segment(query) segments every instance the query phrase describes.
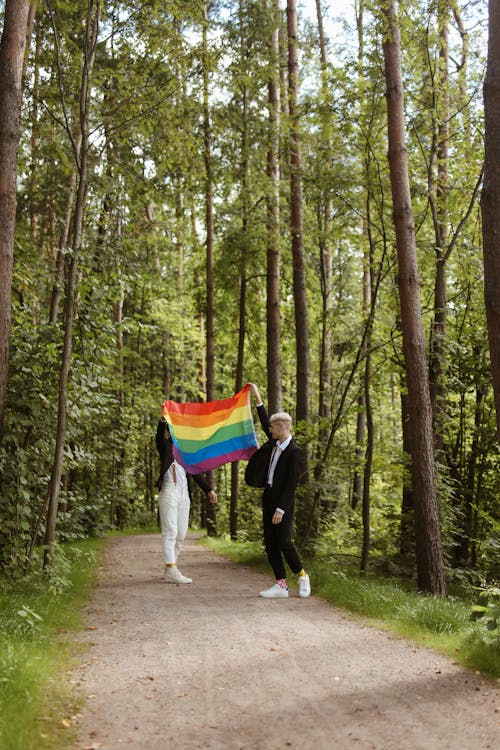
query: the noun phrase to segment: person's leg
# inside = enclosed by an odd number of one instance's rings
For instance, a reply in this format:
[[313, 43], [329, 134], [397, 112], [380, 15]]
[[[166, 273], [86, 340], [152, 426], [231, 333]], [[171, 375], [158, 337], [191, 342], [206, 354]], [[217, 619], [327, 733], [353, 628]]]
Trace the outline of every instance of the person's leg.
[[303, 568], [301, 559], [292, 541], [293, 521], [292, 515], [289, 515], [287, 520], [284, 515], [282, 522], [278, 526], [279, 546], [292, 572], [298, 575], [299, 595], [302, 598], [307, 598], [311, 593], [310, 581], [309, 577]]
[[177, 537], [177, 501], [175, 485], [165, 482], [159, 494], [158, 499], [161, 529], [162, 536], [163, 556], [166, 565], [174, 565], [176, 561], [175, 550], [175, 545]]
[[282, 557], [277, 541], [276, 526], [272, 524], [272, 517], [274, 513], [274, 509], [263, 509], [264, 537], [264, 542], [268, 558], [277, 581], [270, 587], [260, 592], [261, 597], [269, 598], [288, 597], [288, 588], [286, 584], [285, 575], [286, 575]]
[[303, 570], [302, 561], [292, 541], [293, 523], [293, 517], [289, 514], [285, 514], [280, 524], [277, 525], [277, 544], [287, 563], [293, 573], [298, 574]]
[[178, 553], [176, 548], [179, 534], [178, 522], [179, 520], [179, 507], [182, 497], [181, 488], [172, 482], [165, 485], [160, 494], [158, 499], [159, 505], [165, 568], [164, 581], [167, 583], [191, 583], [192, 580], [182, 575], [176, 566], [176, 562]]
[[177, 511], [177, 533], [174, 550], [175, 556], [175, 562], [177, 563], [188, 529], [189, 523], [190, 501], [188, 488], [187, 484], [181, 488], [179, 495]]
[[270, 564], [272, 568], [277, 581], [283, 581], [286, 577], [286, 573], [280, 549], [279, 535], [277, 529], [281, 524], [276, 525], [272, 524], [272, 517], [274, 513], [274, 508], [264, 505], [263, 510], [264, 542], [267, 555]]

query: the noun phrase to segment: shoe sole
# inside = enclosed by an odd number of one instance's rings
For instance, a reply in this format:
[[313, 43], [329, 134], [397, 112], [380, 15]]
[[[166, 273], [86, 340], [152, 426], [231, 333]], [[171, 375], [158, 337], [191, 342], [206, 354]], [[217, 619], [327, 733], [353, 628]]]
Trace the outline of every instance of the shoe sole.
[[260, 594], [258, 595], [262, 598], [277, 598], [275, 599], [284, 598], [288, 598], [288, 594], [284, 595], [266, 595]]

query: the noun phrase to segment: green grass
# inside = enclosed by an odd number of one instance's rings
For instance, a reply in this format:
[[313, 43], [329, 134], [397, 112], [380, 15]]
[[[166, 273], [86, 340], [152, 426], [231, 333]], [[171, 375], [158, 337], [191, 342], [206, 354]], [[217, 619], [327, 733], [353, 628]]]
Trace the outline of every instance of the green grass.
[[103, 540], [86, 540], [64, 545], [56, 553], [54, 572], [49, 581], [40, 574], [34, 574], [12, 583], [0, 579], [0, 747], [4, 750], [57, 750], [70, 747], [77, 736], [73, 718], [78, 709], [67, 672], [74, 664], [80, 649], [75, 642], [74, 634], [83, 624], [82, 606], [88, 597], [94, 581]]
[[[470, 619], [472, 599], [465, 597], [451, 597], [445, 598], [420, 595], [414, 589], [414, 584], [407, 581], [378, 577], [372, 574], [362, 577], [350, 566], [328, 559], [320, 561], [308, 560], [306, 567], [311, 579], [314, 594], [333, 604], [352, 613], [374, 627], [388, 629], [404, 637], [443, 653], [459, 664], [500, 679], [500, 634], [492, 635], [481, 621], [473, 623]], [[257, 542], [232, 542], [226, 539], [207, 537], [202, 541], [219, 553], [260, 572], [271, 573], [264, 553]], [[289, 585], [294, 586], [293, 580], [290, 576]]]

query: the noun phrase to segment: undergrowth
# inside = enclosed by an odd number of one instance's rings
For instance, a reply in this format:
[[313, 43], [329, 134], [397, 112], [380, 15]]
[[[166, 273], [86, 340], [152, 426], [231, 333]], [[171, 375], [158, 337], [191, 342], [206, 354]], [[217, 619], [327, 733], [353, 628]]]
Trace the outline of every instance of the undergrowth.
[[[49, 580], [41, 571], [12, 582], [0, 578], [0, 747], [5, 750], [56, 750], [70, 746], [75, 736], [74, 717], [77, 711], [67, 673], [78, 651], [72, 632], [81, 625], [81, 608], [88, 597], [98, 563], [98, 553], [102, 546], [102, 540], [87, 540], [63, 545], [56, 549], [54, 566]], [[33, 568], [40, 570], [39, 560]]]

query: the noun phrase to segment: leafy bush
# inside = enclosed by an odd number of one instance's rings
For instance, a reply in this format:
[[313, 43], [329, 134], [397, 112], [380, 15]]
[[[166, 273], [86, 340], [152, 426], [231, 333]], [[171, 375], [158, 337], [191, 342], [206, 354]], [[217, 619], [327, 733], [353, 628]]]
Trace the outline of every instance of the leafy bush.
[[500, 642], [500, 588], [493, 586], [480, 589], [480, 592], [477, 603], [473, 605], [470, 617], [471, 622], [480, 620], [486, 625], [486, 630], [490, 633]]

